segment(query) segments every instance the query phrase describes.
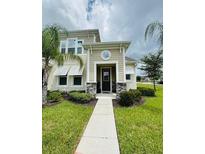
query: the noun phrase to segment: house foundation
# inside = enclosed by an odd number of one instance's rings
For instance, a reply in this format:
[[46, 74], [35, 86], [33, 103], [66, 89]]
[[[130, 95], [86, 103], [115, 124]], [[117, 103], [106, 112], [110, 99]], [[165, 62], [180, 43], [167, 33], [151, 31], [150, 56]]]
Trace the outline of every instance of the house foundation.
[[96, 90], [97, 84], [95, 83], [87, 83], [86, 90], [86, 92], [91, 93], [89, 94], [95, 95], [96, 94]]

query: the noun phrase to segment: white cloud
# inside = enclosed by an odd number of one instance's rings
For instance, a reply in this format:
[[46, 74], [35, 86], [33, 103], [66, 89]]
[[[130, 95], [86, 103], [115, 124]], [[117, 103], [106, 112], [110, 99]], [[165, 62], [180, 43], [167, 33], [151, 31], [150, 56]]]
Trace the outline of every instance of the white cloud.
[[[155, 41], [151, 40], [150, 42], [146, 43], [144, 41], [144, 33], [146, 26], [151, 22], [157, 20], [162, 21], [162, 0], [89, 0], [89, 1], [93, 1], [93, 5], [89, 12], [87, 10], [88, 6], [88, 2], [87, 0], [43, 0], [43, 25], [54, 23], [58, 23], [64, 26], [70, 30], [83, 29], [87, 29], [96, 28], [100, 30], [101, 38], [102, 42], [103, 41], [128, 40], [132, 42], [128, 50], [127, 55], [132, 57], [138, 59], [147, 53], [155, 49], [157, 45]], [[93, 17], [89, 20], [87, 20], [87, 16], [89, 13]]]

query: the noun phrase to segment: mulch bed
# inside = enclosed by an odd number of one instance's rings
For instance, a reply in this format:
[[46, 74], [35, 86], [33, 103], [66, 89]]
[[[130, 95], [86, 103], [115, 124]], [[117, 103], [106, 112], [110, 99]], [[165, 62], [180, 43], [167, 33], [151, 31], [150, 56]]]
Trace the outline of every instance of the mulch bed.
[[[80, 104], [88, 106], [95, 106], [97, 102], [98, 99], [95, 98], [93, 99], [89, 102], [84, 104], [80, 103], [74, 102], [75, 104]], [[68, 100], [72, 102], [74, 101], [72, 101], [70, 96], [66, 94], [64, 94], [63, 97], [65, 100]]]
[[48, 103], [42, 105], [43, 108], [47, 106], [53, 106], [59, 104], [61, 102], [55, 101], [48, 101]]
[[[114, 108], [119, 107], [123, 107], [119, 104], [119, 100], [115, 99], [112, 100], [113, 106]], [[139, 106], [143, 104], [145, 100], [144, 100], [143, 96], [139, 102], [135, 102], [137, 103], [132, 106], [129, 107], [138, 106]]]

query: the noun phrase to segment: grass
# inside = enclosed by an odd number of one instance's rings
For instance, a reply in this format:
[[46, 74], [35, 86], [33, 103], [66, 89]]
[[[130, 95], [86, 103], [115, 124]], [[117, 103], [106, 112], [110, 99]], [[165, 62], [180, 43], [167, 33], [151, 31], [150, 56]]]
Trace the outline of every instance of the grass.
[[[159, 85], [155, 88], [157, 88], [156, 97], [145, 97], [145, 102], [143, 105], [139, 106], [129, 107], [131, 108], [119, 107], [115, 108], [114, 110], [119, 141], [121, 154], [158, 154], [163, 153], [163, 112], [162, 110], [163, 106], [162, 101], [163, 103], [163, 86]], [[153, 85], [138, 84], [138, 86], [149, 87], [153, 88]]]
[[91, 115], [93, 108], [94, 107], [75, 104], [74, 104], [68, 101], [63, 101], [63, 102], [57, 105], [43, 108], [42, 115], [42, 125], [43, 129], [42, 140], [42, 144], [43, 154], [57, 154], [74, 153], [74, 151], [79, 141], [85, 127]]

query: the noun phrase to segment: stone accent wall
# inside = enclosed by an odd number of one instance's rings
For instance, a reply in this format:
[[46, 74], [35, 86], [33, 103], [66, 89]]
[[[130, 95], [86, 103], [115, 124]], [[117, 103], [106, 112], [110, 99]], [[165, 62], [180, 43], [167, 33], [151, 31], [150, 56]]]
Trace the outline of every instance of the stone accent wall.
[[88, 93], [95, 95], [96, 94], [96, 90], [97, 84], [95, 83], [87, 83], [86, 90]]
[[116, 83], [116, 99], [119, 99], [119, 94], [124, 91], [126, 91], [126, 83]]

